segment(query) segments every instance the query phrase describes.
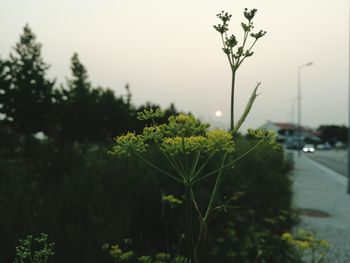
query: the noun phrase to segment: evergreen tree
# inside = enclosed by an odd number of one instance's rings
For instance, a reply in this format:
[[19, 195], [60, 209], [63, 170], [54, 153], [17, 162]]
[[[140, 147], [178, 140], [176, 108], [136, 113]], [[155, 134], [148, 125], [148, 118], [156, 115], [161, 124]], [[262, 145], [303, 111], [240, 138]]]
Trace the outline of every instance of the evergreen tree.
[[334, 146], [337, 141], [339, 141], [346, 144], [347, 140], [348, 129], [346, 126], [342, 125], [343, 126], [335, 125], [321, 125], [318, 129], [322, 142], [327, 142]]
[[4, 103], [6, 100], [7, 94], [6, 92], [9, 88], [9, 82], [6, 70], [7, 69], [6, 64], [7, 66], [7, 61], [5, 61], [0, 58], [0, 121], [5, 121], [5, 117]]
[[66, 87], [62, 85], [60, 92], [57, 96], [58, 100], [57, 105], [57, 113], [59, 114], [59, 118], [58, 122], [60, 127], [59, 134], [66, 140], [83, 142], [90, 138], [89, 132], [94, 124], [90, 118], [90, 125], [88, 125], [93, 106], [91, 90], [92, 86], [88, 76], [87, 70], [81, 62], [77, 53], [74, 53], [71, 59], [71, 76], [67, 79], [67, 83]]
[[93, 87], [89, 79], [87, 71], [85, 67], [81, 62], [77, 53], [74, 53], [71, 59], [71, 75], [67, 81], [67, 88], [62, 87], [57, 113], [62, 117], [59, 122], [61, 126], [59, 135], [65, 137], [62, 139], [74, 142], [100, 142], [110, 140], [115, 136], [131, 129], [133, 124], [134, 110], [130, 104], [131, 94], [125, 99], [122, 97], [116, 97], [113, 91], [109, 89], [97, 88]]
[[86, 69], [84, 65], [81, 63], [77, 53], [74, 53], [71, 59], [71, 70], [72, 76], [68, 81], [69, 92], [70, 96], [69, 98], [73, 100], [77, 100], [78, 101], [84, 99], [90, 95], [91, 87], [92, 86], [90, 81], [89, 80], [88, 74]]
[[14, 128], [19, 132], [25, 135], [30, 135], [40, 131], [47, 133], [50, 131], [50, 119], [52, 112], [52, 98], [54, 81], [48, 79], [46, 75], [49, 65], [44, 62], [41, 53], [41, 44], [36, 41], [36, 37], [28, 25], [26, 25], [18, 42], [13, 49], [14, 53], [10, 53], [10, 59], [6, 62], [2, 62], [0, 72], [1, 98], [0, 102], [1, 106], [0, 112], [5, 115], [5, 120], [11, 123]]

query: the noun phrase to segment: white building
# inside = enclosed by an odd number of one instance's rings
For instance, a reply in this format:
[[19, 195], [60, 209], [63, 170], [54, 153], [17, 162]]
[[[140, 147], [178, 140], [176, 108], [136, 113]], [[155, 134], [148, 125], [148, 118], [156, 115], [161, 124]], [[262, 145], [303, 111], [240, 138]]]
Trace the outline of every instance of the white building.
[[264, 129], [274, 131], [277, 137], [277, 139], [280, 143], [284, 143], [288, 148], [298, 148], [298, 144], [302, 144], [301, 146], [307, 141], [311, 142], [315, 142], [319, 141], [319, 138], [313, 129], [302, 127], [301, 130], [300, 139], [299, 136], [299, 131], [298, 127], [294, 124], [290, 123], [285, 123], [268, 121], [260, 128]]

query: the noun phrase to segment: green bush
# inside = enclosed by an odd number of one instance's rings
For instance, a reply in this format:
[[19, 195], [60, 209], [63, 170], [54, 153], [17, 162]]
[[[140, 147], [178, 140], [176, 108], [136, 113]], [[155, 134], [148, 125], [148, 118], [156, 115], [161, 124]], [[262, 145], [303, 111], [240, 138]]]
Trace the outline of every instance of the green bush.
[[[60, 146], [48, 142], [38, 144], [33, 149], [29, 166], [8, 163], [0, 168], [0, 209], [3, 213], [0, 219], [0, 261], [9, 262], [14, 256], [14, 246], [19, 238], [28, 234], [48, 233], [56, 245], [56, 253], [51, 262], [83, 261], [88, 262], [107, 262], [108, 258], [101, 249], [103, 243], [120, 243], [126, 238], [131, 238], [134, 242], [133, 247], [136, 253], [142, 255], [156, 254], [159, 250], [174, 254], [184, 253], [181, 238], [184, 231], [185, 219], [181, 211], [182, 204], [172, 207], [162, 201], [162, 195], [172, 195], [182, 201], [183, 189], [150, 169], [137, 160], [118, 160], [106, 154], [111, 145], [81, 145], [76, 143], [74, 147]], [[212, 223], [208, 248], [208, 259], [218, 258], [223, 261], [235, 259], [241, 262], [247, 262], [258, 256], [272, 262], [277, 262], [287, 254], [288, 249], [280, 240], [280, 235], [289, 230], [292, 223], [290, 203], [291, 199], [290, 181], [287, 175], [288, 168], [283, 160], [282, 151], [276, 151], [267, 146], [260, 145], [248, 158], [244, 159], [232, 170], [225, 172], [223, 188], [219, 198], [227, 205], [216, 208], [217, 214]], [[239, 137], [236, 144], [239, 149], [243, 151], [253, 142], [249, 139]], [[149, 158], [162, 167], [166, 168], [155, 151], [150, 151]], [[207, 200], [209, 193], [202, 189], [198, 192], [199, 205]]]

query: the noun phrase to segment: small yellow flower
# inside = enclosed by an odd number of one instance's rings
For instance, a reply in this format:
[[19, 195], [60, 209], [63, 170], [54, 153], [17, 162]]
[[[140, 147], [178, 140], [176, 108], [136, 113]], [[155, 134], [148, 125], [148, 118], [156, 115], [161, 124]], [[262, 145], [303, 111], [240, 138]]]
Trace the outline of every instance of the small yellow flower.
[[330, 245], [328, 241], [326, 240], [320, 240], [319, 242], [320, 246], [326, 249], [329, 249]]
[[310, 243], [304, 240], [295, 240], [294, 243], [298, 248], [302, 250], [306, 250], [311, 248]]
[[283, 234], [281, 238], [283, 240], [287, 241], [289, 243], [293, 240], [293, 236], [289, 233], [287, 232]]
[[115, 244], [117, 245], [111, 245], [110, 248], [109, 252], [110, 256], [117, 259], [118, 258], [122, 255], [123, 252], [122, 251], [120, 247], [118, 246], [120, 245]]
[[297, 236], [301, 238], [305, 238], [309, 235], [308, 234], [305, 230], [301, 229], [300, 228], [297, 232]]
[[137, 135], [134, 133], [129, 132], [125, 135], [120, 136], [115, 139], [115, 144], [110, 152], [111, 154], [121, 156], [125, 155], [127, 156], [131, 156], [132, 151], [139, 152], [137, 153], [142, 153], [146, 151], [147, 147], [147, 146], [144, 142], [141, 136]]
[[162, 126], [164, 125], [160, 125], [158, 126], [154, 126], [146, 127], [143, 129], [142, 138], [147, 141], [155, 141], [157, 142], [161, 140], [164, 136], [163, 132], [162, 131]]
[[165, 202], [169, 203], [171, 205], [179, 205], [183, 203], [183, 202], [172, 195], [163, 195], [162, 197], [162, 201]]
[[163, 117], [165, 114], [165, 112], [159, 108], [158, 108], [154, 110], [152, 108], [149, 110], [145, 109], [144, 111], [140, 112], [137, 113], [137, 119], [142, 120], [146, 120], [150, 119], [159, 118]]
[[222, 150], [226, 152], [231, 153], [235, 151], [235, 146], [234, 144], [232, 135], [228, 132], [223, 130], [214, 130], [207, 132], [208, 141], [209, 151], [218, 151]]

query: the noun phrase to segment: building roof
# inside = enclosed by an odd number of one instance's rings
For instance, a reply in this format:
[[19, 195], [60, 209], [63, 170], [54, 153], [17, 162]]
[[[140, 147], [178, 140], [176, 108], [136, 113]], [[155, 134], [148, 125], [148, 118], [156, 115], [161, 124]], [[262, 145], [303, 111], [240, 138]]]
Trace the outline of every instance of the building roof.
[[288, 130], [297, 130], [297, 129], [296, 125], [295, 125], [291, 123], [287, 123], [273, 122], [273, 124], [277, 126], [281, 129]]

